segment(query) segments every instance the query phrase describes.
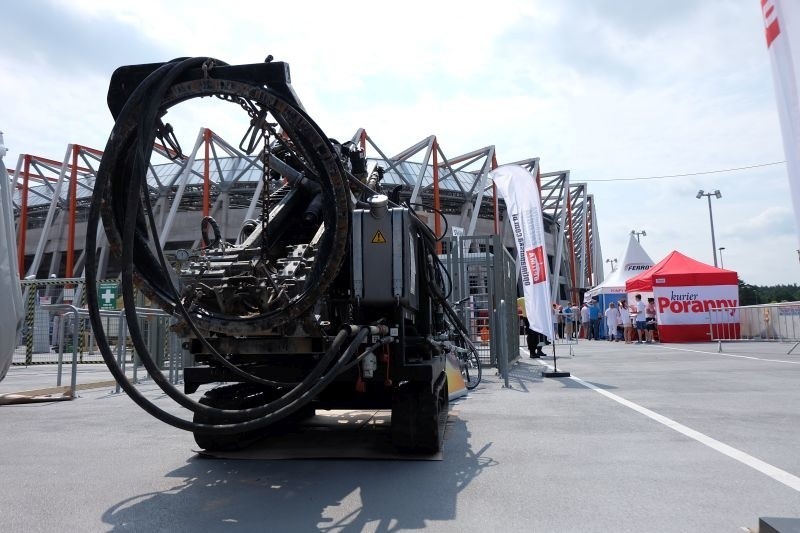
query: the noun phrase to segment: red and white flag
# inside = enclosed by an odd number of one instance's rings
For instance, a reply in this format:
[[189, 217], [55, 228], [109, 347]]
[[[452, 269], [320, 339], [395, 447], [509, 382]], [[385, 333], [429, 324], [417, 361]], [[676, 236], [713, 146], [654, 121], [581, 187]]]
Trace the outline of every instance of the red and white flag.
[[775, 85], [776, 97], [782, 133], [784, 149], [797, 229], [800, 233], [800, 95], [798, 91], [797, 77], [800, 72], [800, 4], [795, 0], [761, 0], [765, 29], [767, 46], [770, 54]]
[[505, 201], [517, 248], [517, 260], [525, 299], [526, 313], [531, 329], [545, 335], [552, 340], [554, 336], [551, 304], [549, 300], [551, 292], [548, 277], [548, 266], [540, 196], [535, 178], [523, 167], [516, 165], [505, 165], [493, 170], [489, 175], [496, 186], [498, 193]]

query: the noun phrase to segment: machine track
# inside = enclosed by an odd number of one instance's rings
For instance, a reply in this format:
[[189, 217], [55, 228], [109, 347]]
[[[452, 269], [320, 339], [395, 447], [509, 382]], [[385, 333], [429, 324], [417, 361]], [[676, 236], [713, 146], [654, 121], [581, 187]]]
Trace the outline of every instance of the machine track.
[[393, 445], [400, 451], [406, 453], [436, 453], [441, 450], [448, 413], [449, 397], [446, 375], [443, 371], [438, 379], [431, 385], [420, 383], [408, 382], [401, 385], [396, 389], [393, 396], [391, 425]]

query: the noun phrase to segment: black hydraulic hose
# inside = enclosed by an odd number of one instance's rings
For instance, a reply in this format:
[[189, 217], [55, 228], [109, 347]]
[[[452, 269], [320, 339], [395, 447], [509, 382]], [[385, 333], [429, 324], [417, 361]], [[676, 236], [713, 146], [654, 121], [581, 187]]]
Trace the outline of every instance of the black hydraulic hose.
[[[201, 307], [192, 311], [205, 330], [245, 335], [254, 330], [268, 329], [296, 320], [311, 307], [335, 278], [343, 262], [349, 233], [349, 195], [342, 166], [322, 131], [301, 108], [295, 107], [290, 100], [255, 81], [250, 84], [232, 80], [228, 90], [235, 91], [243, 84], [247, 85], [247, 94], [265, 105], [271, 98], [277, 101], [273, 116], [290, 138], [299, 154], [296, 159], [321, 187], [325, 208], [322, 213], [326, 231], [318, 245], [317, 256], [322, 259], [314, 263], [302, 291], [282, 307], [251, 316], [229, 316]], [[166, 111], [158, 106], [164, 104], [171, 106], [188, 99], [212, 95], [216, 90], [225, 92], [226, 85], [212, 90], [199, 87], [183, 87], [180, 94], [168, 93], [172, 83], [158, 83], [178, 63], [174, 62], [159, 68], [136, 88], [124, 105], [134, 111], [117, 114], [117, 124], [104, 156], [112, 176], [111, 191], [103, 216], [112, 249], [120, 249], [118, 230], [124, 216], [124, 198], [131, 190], [128, 182], [132, 172], [143, 173], [150, 153], [156, 114]], [[147, 232], [140, 230], [136, 232], [136, 271], [165, 307], [174, 307], [177, 295], [165, 287], [166, 280], [149, 245]], [[215, 60], [201, 58], [189, 60], [187, 69], [209, 61], [217, 65], [226, 65]], [[135, 151], [143, 163], [131, 156]], [[210, 83], [223, 81], [210, 77]], [[136, 130], [135, 124], [145, 124]]]
[[447, 231], [449, 228], [449, 224], [447, 220], [442, 211], [434, 207], [419, 203], [415, 202], [405, 202], [410, 206], [416, 206], [421, 207], [425, 209], [430, 209], [442, 219], [445, 225], [442, 235], [438, 236], [439, 237], [434, 236], [437, 242], [441, 241], [447, 233]]
[[[210, 416], [223, 415], [235, 419], [247, 420], [272, 413], [276, 404], [286, 404], [311, 386], [313, 373], [295, 386], [293, 390], [270, 404], [247, 410], [223, 410], [199, 403], [181, 392], [165, 378], [150, 356], [138, 325], [133, 292], [133, 256], [134, 250], [133, 241], [141, 205], [140, 198], [134, 192], [140, 185], [144, 185], [143, 174], [135, 171], [130, 175], [129, 190], [123, 227], [121, 269], [123, 298], [132, 341], [145, 367], [162, 390], [170, 397], [182, 406], [197, 413], [203, 413]], [[243, 379], [262, 385], [273, 386], [274, 382], [262, 379], [243, 371], [228, 361], [213, 349], [197, 329], [186, 310], [178, 298], [177, 303], [194, 332], [215, 354], [223, 365]], [[155, 242], [162, 268], [166, 272], [165, 260], [156, 236]], [[139, 150], [135, 154], [134, 169], [140, 157], [144, 157], [146, 165], [146, 156]], [[140, 125], [139, 133], [140, 149], [145, 128]], [[168, 79], [162, 82], [162, 87], [170, 86], [172, 81]], [[175, 292], [170, 277], [166, 276], [170, 289]], [[148, 118], [146, 114], [143, 119], [146, 125]], [[148, 214], [152, 215], [152, 209], [147, 209]], [[319, 363], [316, 368], [325, 368]], [[145, 193], [145, 198], [149, 203], [149, 198]], [[150, 138], [143, 141], [150, 142]]]
[[429, 290], [437, 301], [443, 308], [450, 321], [473, 352], [477, 353], [476, 348], [469, 338], [469, 333], [466, 327], [448, 301], [448, 299], [452, 291], [452, 280], [445, 266], [442, 264], [437, 255], [435, 246], [436, 240], [429, 227], [416, 217], [412, 217], [415, 226], [421, 234], [423, 243], [426, 247], [429, 253], [440, 266], [441, 271], [446, 273], [449, 285], [449, 289], [447, 294], [443, 293], [438, 285], [428, 278], [426, 269], [423, 269], [423, 275]]
[[[133, 304], [132, 281], [134, 258], [134, 236], [140, 213], [145, 210], [148, 215], [153, 238], [166, 284], [171, 294], [178, 295], [168, 272], [168, 267], [158, 238], [143, 171], [138, 171], [147, 167], [149, 151], [143, 147], [152, 145], [154, 134], [147, 128], [151, 120], [155, 120], [159, 107], [151, 105], [146, 108], [146, 112], [139, 112], [139, 126], [137, 132], [137, 142], [132, 152], [132, 171], [129, 177], [127, 201], [124, 212], [121, 268], [124, 302], [132, 339], [145, 366], [165, 393], [185, 407], [194, 410], [208, 410], [207, 406], [190, 399], [165, 379], [160, 381], [154, 374], [162, 375], [150, 356], [138, 326], [138, 318]], [[175, 298], [177, 305], [194, 333], [210, 351], [214, 358], [238, 377], [265, 386], [280, 386], [285, 384], [263, 379], [241, 370], [225, 358], [214, 349], [197, 328], [179, 298]], [[175, 78], [185, 70], [200, 62], [200, 58], [177, 63], [160, 78], [157, 86], [152, 92], [148, 86], [140, 92], [139, 87], [131, 96], [129, 102], [135, 103], [146, 96], [156, 102], [160, 102], [164, 92], [171, 86]], [[118, 123], [124, 123], [130, 108], [127, 103], [118, 117]], [[147, 208], [142, 211], [140, 197], [136, 193], [141, 185]], [[130, 286], [130, 300], [125, 297], [125, 288]], [[219, 234], [218, 225], [214, 230], [216, 239]], [[203, 221], [204, 225], [210, 217], [205, 217]]]
[[[108, 344], [99, 314], [96, 298], [89, 298], [90, 317], [98, 339], [98, 345], [106, 363], [114, 376], [134, 401], [153, 416], [182, 429], [207, 433], [229, 434], [262, 428], [291, 413], [297, 407], [287, 408], [297, 396], [297, 404], [313, 399], [313, 394], [333, 379], [369, 331], [363, 330], [327, 374], [309, 389], [299, 386], [279, 399], [265, 406], [248, 410], [224, 410], [209, 408], [199, 403], [196, 410], [210, 415], [231, 418], [245, 418], [249, 421], [232, 424], [200, 424], [189, 422], [164, 411], [145, 398], [127, 379], [118, 367]], [[99, 220], [100, 206], [104, 199], [107, 175], [96, 184], [96, 191], [91, 203], [87, 241], [87, 290], [96, 295], [96, 240], [95, 233]], [[307, 379], [311, 382], [319, 377], [339, 350], [347, 336], [346, 332], [340, 332], [321, 362]], [[127, 292], [126, 303], [126, 313], [134, 329], [138, 330], [138, 322], [135, 311], [131, 314], [128, 303], [132, 301], [132, 266], [124, 277], [123, 290]], [[135, 205], [126, 212], [127, 240], [131, 242], [140, 208], [129, 196], [128, 200]], [[150, 370], [155, 380], [159, 375], [165, 380], [156, 365]], [[142, 361], [153, 362], [143, 345], [136, 349], [144, 347]], [[135, 170], [143, 159], [134, 157], [132, 164]], [[128, 185], [128, 192], [136, 191], [135, 182]], [[140, 89], [147, 88], [155, 82], [149, 81], [141, 85]], [[133, 246], [128, 246], [127, 259], [131, 259]], [[261, 411], [269, 413], [264, 417], [253, 420]], [[131, 265], [131, 261], [123, 261], [123, 265]], [[139, 137], [146, 136], [140, 128]], [[141, 335], [135, 335], [131, 335], [141, 341]], [[167, 70], [169, 64], [161, 68]], [[114, 138], [113, 133], [109, 145]]]
[[[138, 327], [135, 308], [132, 303], [132, 291], [129, 298], [124, 298], [129, 320], [131, 337], [140, 354], [140, 358], [159, 386], [167, 395], [184, 407], [194, 412], [219, 413], [219, 409], [196, 402], [178, 390], [161, 375], [160, 371], [150, 357]], [[133, 258], [133, 236], [140, 205], [136, 200], [135, 194], [128, 195], [128, 204], [125, 210], [123, 246], [123, 290], [131, 285], [128, 276], [132, 272]], [[226, 359], [214, 349], [198, 329], [179, 298], [176, 298], [176, 304], [184, 318], [198, 339], [202, 341], [213, 357], [236, 376], [254, 383], [267, 386], [282, 386], [287, 384], [264, 379], [244, 371]], [[152, 235], [162, 271], [166, 273], [168, 269], [157, 234], [145, 182], [142, 173], [134, 171], [131, 175], [128, 186], [130, 191], [136, 190], [137, 181], [141, 182], [145, 201], [148, 205], [145, 210], [148, 216]], [[247, 419], [268, 413], [274, 408], [273, 404], [248, 411], [233, 411], [232, 419]], [[287, 402], [299, 392], [311, 386], [314, 378], [307, 377], [290, 393], [285, 394], [281, 399]], [[150, 138], [142, 139], [147, 127], [147, 115], [139, 126], [139, 148], [149, 146]], [[170, 277], [166, 274], [165, 279], [172, 294], [178, 294]], [[138, 151], [133, 154], [146, 161], [148, 154]], [[164, 90], [171, 84], [171, 80], [167, 80], [158, 87]], [[161, 96], [157, 93], [153, 100], [160, 101]], [[218, 231], [215, 227], [215, 240], [218, 240]]]
[[[196, 325], [180, 298], [176, 298], [175, 305], [188, 326], [214, 359], [236, 376], [256, 384], [275, 387], [293, 385], [293, 383], [278, 382], [264, 379], [242, 370], [218, 352], [205, 337]], [[149, 223], [152, 229], [152, 235], [154, 246], [157, 252], [160, 265], [164, 272], [168, 272], [168, 267], [157, 232], [152, 208], [146, 187], [146, 183], [142, 181], [143, 194]], [[166, 275], [166, 282], [170, 290], [177, 295], [177, 291], [170, 277]], [[137, 330], [138, 335], [138, 323]]]
[[353, 360], [346, 364], [346, 365], [341, 371], [343, 372], [348, 370], [360, 362], [368, 355], [372, 353], [380, 347], [393, 342], [393, 337], [389, 336], [383, 337], [377, 342], [366, 349], [359, 355]]
[[[450, 297], [453, 288], [452, 279], [446, 267], [440, 260], [436, 251], [436, 246], [437, 240], [428, 226], [414, 215], [411, 219], [414, 226], [419, 232], [423, 242], [429, 254], [439, 266], [439, 273], [444, 272], [447, 279], [447, 293], [442, 292], [430, 279], [428, 282], [430, 287], [435, 287], [436, 294], [446, 301]], [[444, 285], [444, 279], [441, 284]]]
[[[152, 146], [152, 135], [147, 136], [149, 120], [155, 120], [157, 113], [157, 106], [149, 105], [146, 113], [138, 113], [139, 125], [137, 132], [138, 142], [127, 155], [134, 158], [132, 164], [133, 170], [130, 174], [127, 184], [129, 193], [123, 225], [126, 230], [131, 232], [128, 241], [123, 237], [123, 250], [133, 250], [133, 229], [138, 221], [140, 203], [135, 201], [136, 196], [132, 194], [137, 188], [137, 182], [141, 182], [151, 233], [169, 294], [178, 295], [168, 273], [169, 269], [159, 241], [146, 184], [143, 178], [144, 173], [136, 170], [146, 168], [149, 150], [142, 148]], [[205, 338], [196, 326], [180, 299], [176, 296], [174, 302], [197, 338], [200, 339], [213, 358], [238, 377], [256, 384], [273, 387], [288, 386], [293, 384], [273, 381], [264, 379], [242, 370], [222, 356]], [[200, 62], [200, 58], [173, 65], [171, 70], [159, 78], [157, 87], [151, 91], [152, 79], [150, 84], [141, 84], [128, 100], [135, 104], [144, 99], [153, 102], [160, 102], [164, 93], [180, 73]], [[180, 403], [185, 404], [185, 395], [176, 389], [170, 394], [164, 387], [174, 388], [164, 379], [162, 390]], [[205, 217], [201, 226], [205, 240], [206, 224], [210, 223], [214, 230], [216, 244], [220, 239], [219, 229], [212, 217]], [[152, 374], [157, 365], [153, 364], [146, 349], [137, 348], [146, 367]], [[135, 319], [136, 313], [134, 307], [133, 318], [129, 317], [132, 340], [142, 339]], [[118, 123], [124, 123], [127, 119], [126, 110], [131, 108], [126, 106], [118, 117]], [[131, 251], [122, 263], [132, 268], [133, 258]], [[202, 405], [195, 402], [194, 406], [183, 405], [188, 408], [206, 410], [208, 406], [196, 407]], [[307, 179], [301, 178], [310, 184], [317, 185]]]
[[298, 187], [304, 190], [311, 198], [304, 212], [303, 217], [307, 222], [316, 223], [319, 219], [324, 207], [324, 200], [321, 185], [314, 181], [307, 178], [303, 174], [295, 175], [289, 174], [286, 179], [289, 185], [293, 187]]
[[[218, 246], [221, 240], [221, 231], [219, 225], [213, 217], [209, 216], [205, 216], [201, 222], [201, 237], [203, 244], [206, 248], [212, 248]], [[213, 241], [209, 239], [207, 234], [209, 225], [211, 228], [214, 236]], [[148, 199], [149, 195], [147, 195]], [[153, 234], [155, 234], [154, 230]]]

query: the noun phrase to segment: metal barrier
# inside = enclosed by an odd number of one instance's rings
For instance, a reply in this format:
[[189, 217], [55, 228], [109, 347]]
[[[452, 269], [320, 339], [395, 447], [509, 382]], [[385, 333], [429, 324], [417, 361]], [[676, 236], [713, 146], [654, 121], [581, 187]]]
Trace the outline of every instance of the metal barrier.
[[[142, 329], [151, 354], [155, 355], [157, 366], [167, 371], [169, 381], [174, 384], [182, 382], [184, 354], [180, 338], [168, 330], [174, 320], [172, 316], [158, 309], [136, 307], [137, 313], [142, 323]], [[58, 313], [57, 338], [57, 386], [61, 386], [62, 376], [63, 355], [67, 344], [64, 332], [69, 321], [73, 341], [69, 345], [72, 352], [71, 395], [75, 397], [79, 344], [73, 340], [78, 337], [78, 332], [89, 316], [88, 309], [80, 309], [70, 304], [44, 304], [41, 309], [49, 313]], [[108, 326], [108, 319], [117, 318], [117, 326], [116, 335], [106, 327], [108, 340], [113, 343], [116, 339], [116, 363], [126, 374], [128, 361], [132, 363], [132, 381], [137, 384], [147, 379], [140, 380], [138, 374], [140, 364], [135, 350], [127, 348], [130, 343], [124, 309], [119, 311], [100, 311], [101, 317]], [[114, 393], [120, 393], [120, 387], [118, 383]]]
[[722, 342], [746, 341], [795, 343], [788, 352], [790, 354], [800, 343], [800, 301], [784, 303], [714, 308], [710, 309], [708, 318], [710, 339], [718, 342], [718, 350], [722, 350]]
[[[85, 301], [84, 280], [76, 278], [65, 279], [25, 280], [21, 282], [27, 309], [22, 332], [12, 361], [12, 365], [58, 364], [57, 386], [61, 386], [64, 353], [72, 352], [72, 371], [71, 390], [74, 397], [76, 382], [76, 365], [84, 363], [104, 363], [90, 326], [88, 310], [75, 304]], [[182, 340], [170, 329], [176, 319], [159, 309], [137, 307], [140, 326], [149, 350], [158, 365], [168, 376], [169, 382], [178, 383], [182, 382], [185, 352], [182, 346]], [[149, 376], [139, 377], [140, 363], [129, 336], [124, 310], [111, 309], [99, 311], [106, 335], [116, 355], [117, 363], [124, 372], [128, 369], [128, 364], [132, 364], [132, 379], [136, 383], [146, 380]], [[105, 286], [116, 285], [117, 279], [99, 282], [101, 293]], [[110, 307], [116, 307], [116, 293], [106, 299]]]
[[[42, 305], [43, 310], [55, 312], [62, 311], [61, 318], [70, 311], [74, 317], [72, 324], [73, 339], [77, 338], [79, 319], [79, 309], [72, 305], [66, 304], [58, 304], [54, 305]], [[76, 395], [77, 377], [77, 370], [78, 350], [77, 343], [73, 342], [72, 347], [71, 379], [70, 390], [70, 397], [74, 399]], [[64, 347], [63, 341], [64, 339], [64, 322], [62, 318], [60, 322], [59, 333], [59, 350], [58, 357], [57, 386], [61, 386], [62, 378], [62, 367]]]
[[[469, 331], [470, 335], [478, 350], [481, 363], [494, 366], [498, 364], [498, 357], [502, 357], [506, 363], [519, 357], [518, 318], [515, 305], [510, 304], [516, 301], [516, 269], [514, 259], [503, 246], [499, 235], [483, 236], [465, 236], [447, 237], [442, 240], [445, 253], [440, 257], [449, 274], [452, 286], [449, 300]], [[502, 299], [507, 303], [503, 308], [499, 307]]]
[[[53, 364], [57, 362], [54, 352], [57, 348], [60, 328], [60, 315], [53, 318], [44, 307], [50, 305], [73, 305], [77, 308], [82, 308], [85, 301], [84, 280], [79, 278], [62, 278], [60, 279], [37, 279], [21, 281], [21, 285], [25, 307], [25, 315], [21, 334], [12, 361], [13, 365]], [[88, 318], [79, 319], [77, 332], [70, 329], [68, 337], [64, 337], [68, 347], [77, 344], [78, 364], [103, 362], [100, 354], [95, 352], [91, 330], [88, 326]], [[72, 320], [72, 315], [68, 314], [65, 319]], [[108, 281], [116, 284], [116, 279]]]
[[[181, 383], [183, 379], [184, 357], [184, 352], [181, 339], [175, 334], [168, 331], [171, 324], [174, 320], [172, 316], [158, 309], [136, 307], [138, 319], [149, 327], [142, 328], [150, 354], [155, 357], [156, 364], [163, 370], [167, 370], [169, 382], [174, 384]], [[119, 338], [124, 338], [126, 342], [116, 342], [116, 362], [123, 372], [127, 371], [128, 352], [127, 343], [129, 339], [125, 311], [114, 312], [118, 317], [118, 326]], [[143, 381], [139, 379], [138, 372], [140, 364], [136, 351], [131, 348], [132, 378], [132, 383], [139, 383]], [[121, 389], [120, 385], [116, 384], [115, 393], [119, 393]], [[103, 311], [100, 316], [105, 316]]]

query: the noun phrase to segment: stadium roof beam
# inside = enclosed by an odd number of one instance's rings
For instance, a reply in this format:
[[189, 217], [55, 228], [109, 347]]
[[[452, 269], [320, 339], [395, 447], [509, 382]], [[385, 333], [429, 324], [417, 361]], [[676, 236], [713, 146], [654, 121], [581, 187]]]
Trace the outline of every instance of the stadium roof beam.
[[[441, 148], [436, 136], [432, 135], [399, 152], [396, 156], [389, 158], [367, 133], [365, 129], [361, 128], [352, 136], [352, 141], [374, 148], [380, 157], [372, 157], [371, 160], [385, 163], [386, 167], [384, 178], [386, 182], [411, 188], [410, 203], [418, 203], [421, 195], [430, 193], [434, 198], [434, 209], [441, 210], [438, 199], [444, 182], [456, 185], [449, 192], [447, 198], [451, 200], [457, 198], [462, 207], [471, 206], [466, 212], [469, 216], [469, 220], [464, 219], [461, 224], [466, 226], [466, 235], [473, 235], [480, 213], [480, 208], [483, 201], [489, 172], [496, 165], [495, 148], [491, 146], [449, 158]], [[422, 162], [412, 162], [408, 160], [424, 151]], [[468, 172], [467, 167], [478, 164], [482, 166], [477, 170]], [[441, 164], [437, 160], [437, 155], [441, 157]], [[441, 173], [442, 169], [447, 170], [442, 177]]]
[[[258, 208], [263, 187], [278, 185], [263, 180], [264, 165], [259, 157], [245, 154], [207, 128], [201, 128], [191, 151], [182, 154], [156, 143], [153, 155], [165, 158], [166, 165], [151, 160], [147, 181], [163, 246], [187, 246], [196, 239], [191, 220], [182, 215], [176, 230], [176, 220], [182, 212], [228, 213], [238, 220], [220, 221], [231, 235], [238, 222], [252, 218]], [[449, 217], [462, 217], [457, 224], [464, 227], [466, 235], [474, 235], [480, 225], [482, 232], [493, 232], [484, 220], [493, 219], [495, 234], [508, 229], [498, 225], [500, 209], [488, 171], [498, 166], [495, 146], [489, 146], [452, 156], [446, 154], [435, 135], [428, 136], [390, 158], [361, 127], [353, 137], [353, 142], [371, 152], [370, 162], [386, 167], [381, 187], [385, 192], [398, 185], [402, 186], [401, 198], [423, 201]], [[553, 240], [548, 270], [555, 282], [552, 297], [557, 301], [560, 284], [573, 291], [568, 297], [574, 301], [575, 290], [591, 286], [602, 280], [602, 261], [594, 202], [584, 183], [571, 183], [569, 171], [541, 173], [539, 158], [530, 158], [513, 163], [523, 166], [537, 178], [545, 223]], [[103, 152], [71, 144], [62, 164], [41, 158], [27, 168], [26, 209], [22, 209], [22, 183], [15, 195], [15, 209], [20, 215], [20, 233], [32, 215], [39, 226], [47, 207], [47, 220], [29, 274], [36, 274], [50, 243], [67, 248], [74, 239], [74, 232], [65, 240], [62, 235], [69, 221], [57, 218], [65, 211], [79, 212], [87, 207], [94, 183], [96, 166]], [[25, 162], [22, 158], [14, 175], [15, 185], [23, 176]], [[430, 217], [438, 235], [441, 216]], [[51, 272], [63, 264], [51, 256]], [[62, 183], [76, 180], [77, 185], [66, 190]], [[82, 267], [85, 258], [82, 253], [73, 266]], [[107, 252], [107, 242], [101, 245], [101, 259]], [[106, 266], [98, 265], [103, 276]], [[78, 209], [67, 209], [72, 204]]]

